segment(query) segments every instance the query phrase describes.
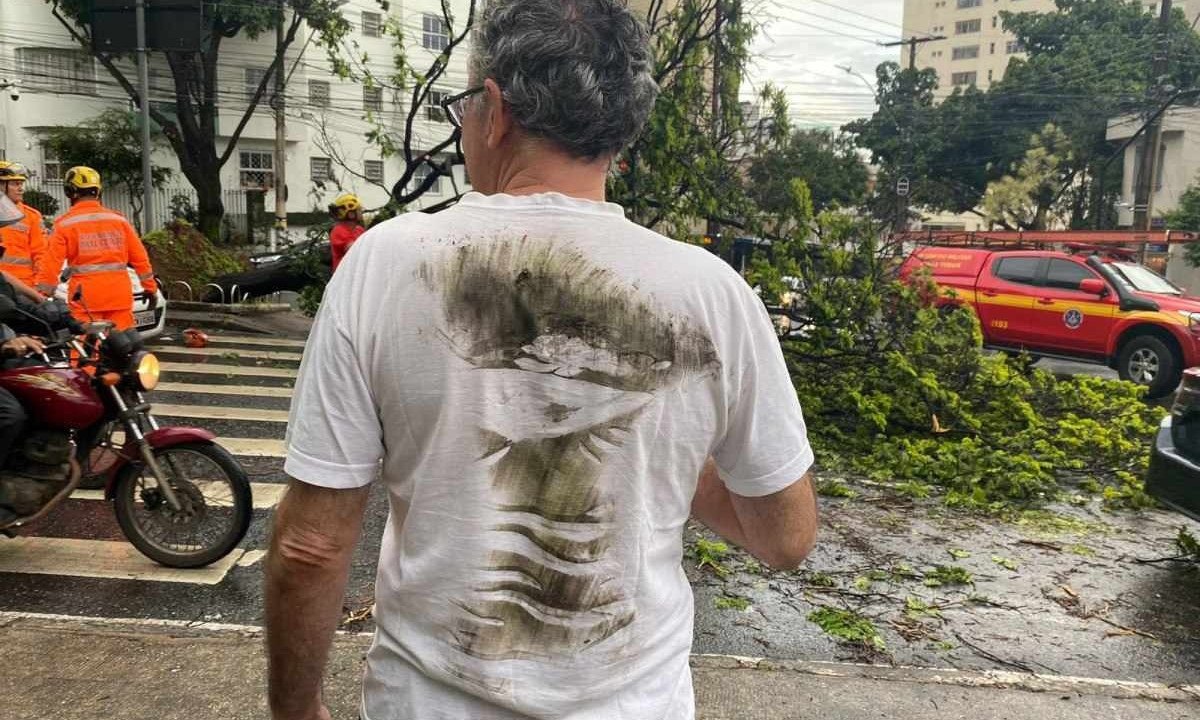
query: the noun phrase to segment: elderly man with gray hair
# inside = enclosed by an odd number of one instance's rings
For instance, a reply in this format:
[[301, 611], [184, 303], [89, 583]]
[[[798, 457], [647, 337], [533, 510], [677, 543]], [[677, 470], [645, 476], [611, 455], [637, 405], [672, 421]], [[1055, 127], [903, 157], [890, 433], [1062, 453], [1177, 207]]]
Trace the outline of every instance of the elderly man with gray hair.
[[774, 330], [759, 299], [737, 274], [711, 254], [636, 226], [605, 198], [605, 178], [615, 156], [639, 133], [657, 96], [646, 29], [618, 0], [491, 0], [477, 23], [469, 89], [445, 103], [450, 119], [461, 129], [464, 155], [475, 191], [441, 214], [405, 214], [369, 230], [352, 248], [329, 285], [294, 391], [285, 468], [293, 480], [276, 516], [266, 577], [270, 702], [276, 720], [328, 719], [319, 688], [372, 482], [386, 487], [390, 509], [377, 571], [375, 640], [367, 658], [361, 712], [366, 720], [687, 719], [695, 715], [689, 661], [694, 601], [682, 568], [684, 527], [691, 516], [775, 567], [795, 567], [815, 541], [816, 509], [809, 473], [814, 458]]

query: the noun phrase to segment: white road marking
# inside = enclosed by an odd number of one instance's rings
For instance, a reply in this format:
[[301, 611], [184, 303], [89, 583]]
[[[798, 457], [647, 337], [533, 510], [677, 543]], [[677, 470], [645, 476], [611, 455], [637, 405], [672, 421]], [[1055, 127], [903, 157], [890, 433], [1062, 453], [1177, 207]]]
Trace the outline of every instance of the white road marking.
[[196, 357], [215, 357], [233, 359], [235, 355], [238, 359], [248, 359], [278, 361], [299, 361], [302, 357], [302, 353], [294, 352], [268, 351], [218, 348], [211, 348], [165, 347], [161, 346], [154, 349], [158, 352], [169, 352], [173, 354], [184, 354]]
[[[286, 492], [287, 485], [279, 483], [251, 483], [251, 487], [254, 509], [271, 509], [279, 503]], [[71, 494], [71, 499], [82, 500], [99, 501], [104, 499], [104, 490], [94, 490], [80, 489]]]
[[248, 567], [252, 566], [261, 560], [267, 555], [266, 551], [260, 550], [252, 550], [245, 552], [236, 564], [239, 567]]
[[[286, 457], [286, 447], [284, 441], [277, 439], [231, 438], [217, 437], [214, 442], [223, 447], [235, 456], [250, 457], [281, 458]], [[125, 440], [123, 432], [117, 431], [113, 437], [113, 442], [118, 445], [122, 445]]]
[[152, 410], [154, 415], [200, 419], [287, 423], [289, 411], [279, 410], [268, 410], [252, 408], [241, 408], [213, 406], [182, 405], [153, 403]]
[[0, 572], [9, 573], [34, 574], [215, 585], [221, 582], [230, 569], [239, 563], [246, 551], [237, 549], [222, 559], [204, 568], [190, 569], [169, 568], [158, 564], [143, 555], [127, 542], [38, 537], [18, 537], [0, 542]]
[[167, 382], [158, 384], [155, 391], [201, 394], [213, 394], [258, 397], [291, 398], [293, 394], [292, 388], [233, 385], [182, 383], [173, 383]]
[[209, 334], [208, 338], [209, 344], [233, 344], [255, 346], [285, 348], [283, 347], [304, 349], [305, 341], [292, 339], [221, 335]]
[[[0, 611], [0, 628], [17, 621], [50, 622], [71, 622], [106, 627], [147, 628], [197, 631], [215, 634], [220, 633], [231, 633], [241, 635], [259, 635], [265, 632], [265, 628], [261, 626], [229, 623], [151, 618], [111, 618], [50, 613], [42, 613], [19, 611]], [[338, 629], [335, 634], [341, 636], [373, 638], [374, 632], [349, 632]], [[245, 554], [250, 555], [258, 551], [250, 551]]]
[[297, 369], [230, 365], [223, 365], [204, 363], [193, 363], [171, 362], [165, 361], [161, 363], [162, 371], [227, 376], [266, 377], [296, 379], [298, 373]]

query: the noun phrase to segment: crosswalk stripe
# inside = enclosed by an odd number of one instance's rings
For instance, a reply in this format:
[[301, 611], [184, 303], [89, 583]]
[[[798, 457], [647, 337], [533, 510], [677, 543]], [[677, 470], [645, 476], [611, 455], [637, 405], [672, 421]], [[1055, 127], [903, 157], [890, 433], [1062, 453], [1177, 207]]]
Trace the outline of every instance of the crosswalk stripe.
[[275, 361], [301, 361], [302, 353], [291, 352], [250, 350], [215, 348], [159, 347], [154, 350], [159, 353], [184, 354], [196, 357], [216, 357], [232, 359], [236, 356], [236, 358]]
[[202, 363], [162, 362], [161, 367], [163, 371], [211, 375], [259, 377], [285, 378], [294, 379], [299, 375], [296, 369], [251, 366], [221, 365]]
[[286, 423], [288, 419], [288, 411], [280, 410], [269, 410], [250, 408], [164, 404], [153, 403], [152, 412], [157, 415], [198, 419], [246, 421], [259, 422], [277, 422]]
[[243, 336], [230, 336], [209, 334], [208, 339], [210, 344], [219, 344], [242, 345], [269, 347], [286, 347], [303, 349], [306, 345], [305, 341], [279, 338], [263, 338]]
[[156, 387], [156, 391], [201, 394], [233, 395], [238, 396], [284, 398], [291, 398], [293, 393], [291, 388], [270, 387], [235, 385], [222, 385], [187, 383], [161, 383]]
[[[270, 509], [275, 507], [282, 499], [287, 489], [287, 485], [276, 483], [251, 483], [251, 487], [254, 509]], [[71, 499], [80, 500], [99, 501], [104, 499], [104, 490], [77, 490], [71, 495]]]
[[0, 542], [0, 573], [13, 573], [68, 576], [213, 585], [220, 583], [232, 567], [256, 563], [265, 555], [261, 550], [248, 551], [237, 549], [225, 557], [204, 568], [190, 569], [166, 568], [145, 557], [127, 542], [22, 536]]
[[[232, 438], [218, 437], [214, 442], [220, 445], [233, 455], [244, 457], [273, 458], [282, 458], [286, 457], [285, 441], [278, 439]], [[123, 431], [114, 432], [113, 442], [118, 445], [123, 444], [125, 440]]]

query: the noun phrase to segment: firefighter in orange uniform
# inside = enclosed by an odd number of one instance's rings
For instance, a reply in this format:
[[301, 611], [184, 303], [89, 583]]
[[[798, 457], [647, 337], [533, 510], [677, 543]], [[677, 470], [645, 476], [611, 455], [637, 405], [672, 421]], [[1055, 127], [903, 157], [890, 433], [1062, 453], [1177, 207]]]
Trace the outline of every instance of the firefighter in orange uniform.
[[21, 221], [0, 229], [0, 242], [5, 250], [0, 260], [0, 268], [16, 288], [33, 299], [40, 299], [33, 289], [37, 279], [46, 246], [42, 214], [35, 209], [23, 203], [24, 187], [27, 177], [25, 169], [17, 163], [0, 160], [0, 192], [6, 195], [25, 216]]
[[110, 320], [120, 331], [134, 327], [132, 285], [127, 272], [128, 265], [134, 268], [144, 289], [150, 296], [151, 309], [155, 303], [157, 286], [147, 253], [133, 226], [119, 213], [100, 204], [101, 177], [93, 168], [77, 166], [67, 171], [64, 177], [64, 190], [71, 203], [71, 208], [55, 221], [39, 280], [39, 289], [45, 292], [52, 291], [65, 259], [69, 278], [68, 297], [73, 315], [80, 320]]

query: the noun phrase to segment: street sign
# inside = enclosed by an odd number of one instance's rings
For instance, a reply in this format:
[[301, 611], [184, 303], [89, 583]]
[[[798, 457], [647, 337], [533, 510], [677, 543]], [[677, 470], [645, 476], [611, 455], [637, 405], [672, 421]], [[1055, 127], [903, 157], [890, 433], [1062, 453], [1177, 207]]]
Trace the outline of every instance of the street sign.
[[[147, 46], [149, 50], [184, 52], [196, 52], [200, 50], [205, 32], [202, 0], [145, 0], [147, 31]], [[138, 50], [135, 16], [136, 0], [92, 0], [91, 28], [94, 51], [108, 53], [130, 53]]]
[[907, 177], [902, 177], [897, 181], [896, 190], [897, 194], [902, 197], [908, 196], [910, 189], [909, 181]]

